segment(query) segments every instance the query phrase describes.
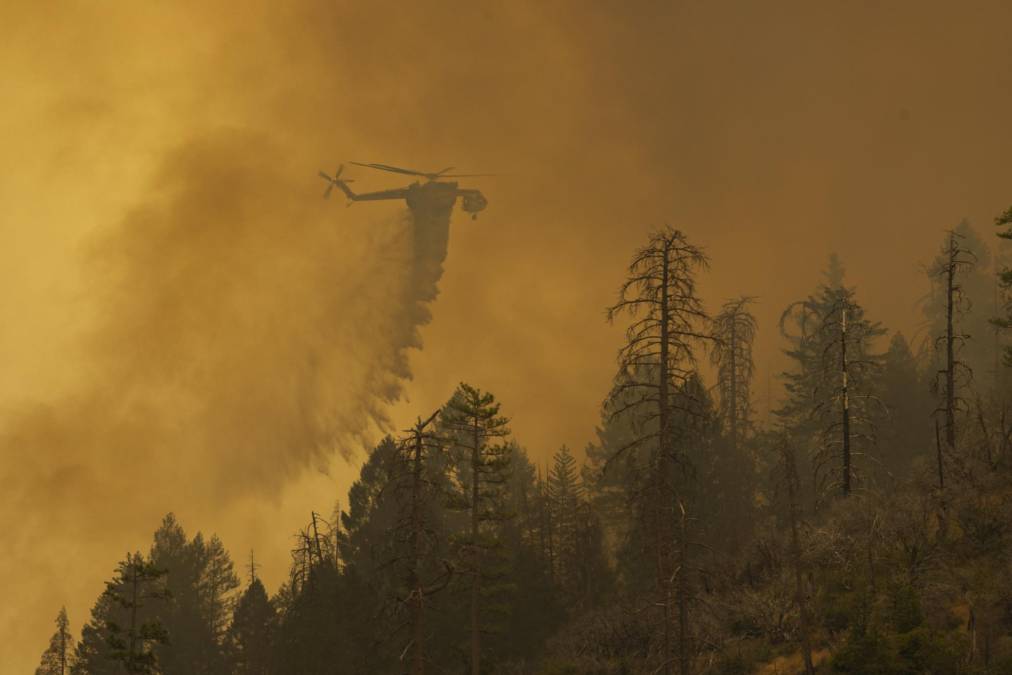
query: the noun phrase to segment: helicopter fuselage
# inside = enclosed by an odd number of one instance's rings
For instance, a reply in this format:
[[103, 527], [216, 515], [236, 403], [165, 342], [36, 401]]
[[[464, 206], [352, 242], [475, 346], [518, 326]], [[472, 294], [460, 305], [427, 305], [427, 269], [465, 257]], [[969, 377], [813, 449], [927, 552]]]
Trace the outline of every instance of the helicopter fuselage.
[[404, 188], [376, 192], [356, 194], [339, 181], [339, 185], [351, 201], [372, 201], [404, 199], [410, 209], [452, 210], [458, 198], [462, 198], [462, 207], [474, 220], [478, 213], [487, 207], [487, 201], [480, 191], [473, 189], [459, 189], [458, 183], [437, 181], [416, 182]]
[[[411, 211], [426, 210], [451, 212], [459, 196], [462, 200], [462, 209], [476, 219], [478, 213], [486, 208], [488, 201], [478, 189], [459, 188], [457, 182], [437, 180], [439, 176], [452, 168], [445, 169], [440, 173], [429, 174], [383, 165], [363, 165], [388, 171], [424, 176], [430, 178], [425, 182], [417, 181], [404, 188], [365, 193], [356, 193], [349, 188], [348, 181], [340, 179], [343, 164], [332, 177], [320, 171], [320, 175], [330, 183], [324, 197], [328, 196], [332, 187], [338, 187], [351, 202], [358, 201], [405, 200]], [[480, 174], [465, 174], [469, 176], [476, 176]]]

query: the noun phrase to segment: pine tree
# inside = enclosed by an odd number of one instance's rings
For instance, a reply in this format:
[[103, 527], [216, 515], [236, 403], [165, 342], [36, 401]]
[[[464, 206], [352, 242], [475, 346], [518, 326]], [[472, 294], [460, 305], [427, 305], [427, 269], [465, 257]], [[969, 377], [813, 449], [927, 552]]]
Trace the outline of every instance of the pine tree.
[[[362, 660], [362, 672], [392, 672], [399, 666], [409, 673], [417, 654], [427, 671], [446, 669], [460, 661], [456, 646], [466, 635], [466, 603], [447, 603], [437, 591], [449, 580], [469, 582], [471, 577], [461, 577], [455, 564], [457, 535], [468, 527], [465, 516], [452, 507], [464, 507], [450, 476], [452, 468], [440, 441], [428, 426], [422, 432], [421, 475], [416, 482], [413, 431], [398, 440], [389, 437], [377, 446], [363, 465], [358, 479], [349, 490], [347, 510], [342, 513], [338, 538], [341, 564], [341, 586], [349, 588], [342, 603], [359, 602], [372, 621], [325, 619], [323, 610], [312, 603], [312, 588], [303, 593], [296, 612], [290, 612], [283, 623], [287, 637], [289, 628], [304, 635], [295, 636], [298, 644], [306, 644], [305, 629], [299, 629], [299, 622], [314, 624], [330, 620], [358, 631], [352, 647]], [[424, 651], [414, 652], [413, 632], [423, 629]], [[448, 580], [447, 561], [454, 565], [454, 575]], [[417, 591], [420, 585], [424, 596], [419, 604]], [[413, 533], [421, 533], [415, 550]], [[332, 610], [344, 616], [345, 610], [337, 606]], [[355, 595], [360, 587], [364, 589], [362, 598]]]
[[260, 579], [256, 577], [254, 568], [249, 584], [236, 603], [232, 615], [232, 620], [227, 632], [227, 642], [231, 673], [235, 675], [271, 675], [271, 657], [277, 618], [276, 613], [268, 598], [266, 591]]
[[918, 456], [923, 456], [933, 443], [930, 424], [926, 424], [934, 405], [910, 347], [903, 334], [896, 332], [891, 339], [883, 360], [881, 383], [881, 398], [889, 417], [884, 420], [880, 434], [881, 460], [881, 472], [887, 475], [894, 481], [908, 477], [912, 463]]
[[73, 657], [74, 643], [69, 631], [69, 622], [65, 608], [61, 608], [56, 619], [57, 630], [51, 638], [49, 646], [43, 654], [40, 665], [36, 670], [36, 675], [68, 675], [73, 665]]
[[[205, 549], [204, 565], [197, 583], [210, 633], [216, 644], [222, 645], [234, 604], [233, 592], [239, 587], [239, 580], [235, 572], [233, 562], [218, 535], [212, 535]], [[219, 659], [221, 652], [216, 649], [208, 656]]]
[[463, 573], [470, 577], [469, 601], [470, 609], [470, 668], [472, 675], [481, 675], [481, 635], [488, 629], [483, 618], [483, 597], [495, 588], [487, 587], [501, 579], [501, 570], [496, 569], [494, 528], [510, 516], [505, 510], [505, 491], [508, 485], [512, 445], [503, 441], [509, 435], [508, 420], [500, 414], [500, 405], [490, 393], [482, 391], [462, 382], [442, 412], [442, 420], [459, 455], [458, 471], [470, 524], [468, 532], [462, 539]]
[[166, 572], [138, 553], [127, 555], [127, 560], [119, 564], [115, 578], [106, 584], [105, 594], [119, 615], [101, 617], [105, 640], [110, 650], [109, 654], [110, 660], [120, 662], [127, 673], [151, 675], [162, 672], [155, 646], [169, 644], [169, 635], [162, 623], [157, 617], [157, 607], [171, 597], [164, 583]]
[[150, 556], [154, 565], [166, 571], [165, 582], [171, 599], [159, 609], [159, 619], [172, 637], [172, 645], [157, 648], [160, 666], [166, 675], [216, 674], [224, 670], [223, 638], [230, 611], [231, 596], [239, 584], [232, 562], [221, 541], [215, 536], [208, 543], [199, 532], [190, 540], [172, 513], [166, 515], [155, 534]]
[[559, 562], [558, 571], [560, 582], [564, 587], [572, 587], [577, 566], [578, 543], [581, 509], [585, 492], [576, 469], [575, 459], [567, 446], [563, 445], [553, 458], [553, 465], [547, 479], [547, 497], [554, 527], [554, 552]]

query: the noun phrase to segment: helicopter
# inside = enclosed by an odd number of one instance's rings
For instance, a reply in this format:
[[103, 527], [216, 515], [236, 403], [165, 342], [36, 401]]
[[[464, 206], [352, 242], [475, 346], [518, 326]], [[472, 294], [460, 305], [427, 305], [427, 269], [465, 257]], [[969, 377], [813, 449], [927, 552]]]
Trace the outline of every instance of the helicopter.
[[478, 213], [487, 207], [487, 200], [478, 189], [460, 189], [456, 181], [444, 181], [440, 179], [487, 176], [493, 174], [449, 174], [456, 167], [448, 167], [437, 172], [425, 172], [383, 164], [371, 163], [350, 162], [350, 164], [390, 172], [426, 178], [425, 182], [417, 181], [406, 187], [402, 188], [366, 193], [354, 193], [347, 184], [354, 180], [341, 178], [344, 166], [340, 165], [332, 177], [320, 170], [319, 175], [329, 183], [323, 197], [327, 199], [335, 186], [339, 188], [351, 202], [404, 199], [412, 211], [423, 209], [442, 209], [451, 210], [459, 196], [462, 201], [462, 209], [471, 215], [472, 219], [476, 219]]

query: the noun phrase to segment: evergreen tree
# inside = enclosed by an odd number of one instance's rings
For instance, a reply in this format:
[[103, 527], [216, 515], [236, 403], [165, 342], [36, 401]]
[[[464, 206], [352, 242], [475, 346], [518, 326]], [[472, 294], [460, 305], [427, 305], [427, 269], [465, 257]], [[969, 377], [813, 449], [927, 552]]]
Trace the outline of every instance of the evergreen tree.
[[75, 663], [72, 672], [76, 675], [109, 675], [122, 673], [151, 674], [162, 672], [155, 646], [168, 645], [169, 635], [158, 617], [158, 611], [169, 597], [165, 584], [165, 572], [138, 553], [133, 553], [118, 565], [115, 577], [106, 583], [106, 590], [94, 607], [90, 621], [82, 630], [82, 638], [75, 653]]
[[463, 499], [470, 521], [468, 531], [460, 537], [461, 571], [469, 578], [470, 636], [470, 670], [473, 675], [481, 675], [481, 635], [490, 629], [488, 615], [489, 604], [483, 600], [502, 589], [500, 585], [503, 576], [501, 551], [496, 541], [496, 528], [510, 516], [506, 506], [512, 445], [503, 441], [509, 435], [508, 420], [500, 414], [500, 405], [490, 393], [482, 391], [462, 382], [443, 410], [442, 419], [458, 455], [457, 471]]
[[879, 467], [881, 473], [891, 478], [884, 485], [909, 477], [912, 462], [919, 457], [928, 457], [933, 443], [929, 417], [934, 406], [916, 360], [904, 336], [897, 332], [891, 339], [883, 360], [881, 383], [881, 399], [889, 415], [882, 423], [879, 435], [881, 463]]
[[73, 659], [74, 643], [69, 631], [69, 622], [65, 608], [61, 608], [56, 619], [57, 630], [51, 638], [49, 646], [42, 655], [40, 664], [36, 671], [36, 675], [68, 675], [73, 665]]
[[275, 610], [268, 598], [267, 593], [261, 581], [255, 575], [254, 570], [250, 583], [235, 604], [230, 625], [227, 632], [227, 640], [229, 660], [229, 672], [235, 675], [271, 675], [271, 658], [277, 618]]
[[171, 598], [160, 609], [159, 619], [172, 637], [172, 644], [158, 648], [159, 663], [165, 675], [212, 675], [225, 672], [223, 638], [230, 611], [230, 596], [239, 584], [231, 559], [218, 538], [214, 537], [207, 543], [199, 532], [190, 541], [172, 513], [166, 515], [155, 534], [150, 556], [153, 564], [166, 571], [165, 583]]
[[[446, 669], [460, 661], [456, 646], [466, 635], [466, 609], [459, 604], [446, 603], [434, 592], [447, 581], [447, 561], [452, 560], [456, 534], [467, 528], [466, 518], [446, 505], [459, 497], [450, 478], [451, 467], [436, 438], [423, 438], [422, 476], [415, 482], [412, 439], [407, 436], [401, 444], [389, 437], [374, 448], [348, 493], [348, 507], [341, 515], [341, 526], [338, 537], [342, 575], [335, 581], [335, 592], [343, 593], [342, 605], [359, 606], [356, 617], [345, 618], [346, 609], [330, 608], [312, 599], [320, 594], [309, 587], [299, 593], [295, 611], [287, 612], [282, 623], [284, 639], [293, 641], [283, 648], [291, 655], [295, 644], [303, 645], [294, 656], [286, 656], [287, 662], [318, 646], [306, 644], [305, 629], [299, 629], [300, 622], [311, 623], [310, 635], [319, 633], [321, 622], [345, 627], [339, 643], [352, 642], [346, 649], [355, 656], [342, 660], [357, 664], [362, 672], [392, 672], [403, 653], [405, 661], [412, 656], [412, 629], [418, 627], [414, 591], [421, 582], [425, 596], [423, 632], [426, 640], [423, 663], [427, 670]], [[425, 524], [419, 552], [414, 549], [412, 533], [419, 522]], [[412, 495], [412, 485], [422, 488], [418, 494]], [[454, 569], [453, 582], [462, 582]], [[422, 510], [412, 515], [412, 505]], [[341, 613], [333, 618], [329, 612]]]
[[554, 554], [558, 562], [558, 574], [560, 583], [565, 587], [572, 587], [578, 562], [577, 558], [580, 517], [584, 495], [584, 489], [575, 466], [575, 458], [565, 444], [554, 456], [553, 465], [547, 480], [547, 492], [548, 504], [552, 514], [554, 546]]

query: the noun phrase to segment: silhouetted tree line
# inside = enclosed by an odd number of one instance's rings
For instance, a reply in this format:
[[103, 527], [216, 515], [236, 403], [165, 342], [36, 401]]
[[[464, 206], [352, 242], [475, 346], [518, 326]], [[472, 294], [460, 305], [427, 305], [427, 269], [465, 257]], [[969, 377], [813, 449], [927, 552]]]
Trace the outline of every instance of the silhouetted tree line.
[[681, 675], [765, 673], [961, 674], [1012, 673], [1012, 424], [1012, 354], [1005, 332], [1012, 323], [1012, 279], [1002, 242], [1012, 238], [1012, 208], [996, 219], [1001, 240], [989, 248], [964, 221], [946, 234], [927, 273], [923, 334], [913, 344], [868, 316], [836, 255], [815, 290], [785, 308], [778, 326], [788, 361], [781, 404], [763, 421], [755, 413], [753, 344], [759, 329], [748, 295], [729, 300], [710, 316], [698, 294], [698, 274], [710, 264], [706, 254], [675, 228], [658, 229], [634, 255], [607, 319], [626, 328], [613, 387], [606, 393], [599, 427], [581, 465], [566, 446], [545, 466], [537, 466], [510, 433], [509, 420], [492, 394], [462, 382], [443, 407], [372, 449], [342, 508], [327, 519], [314, 512], [296, 536], [289, 577], [271, 597], [251, 562], [244, 584], [219, 539], [188, 538], [171, 514], [165, 518], [148, 553], [127, 554], [74, 642], [62, 609], [37, 674], [163, 673], [169, 675], [385, 673], [556, 674], [677, 673]]

